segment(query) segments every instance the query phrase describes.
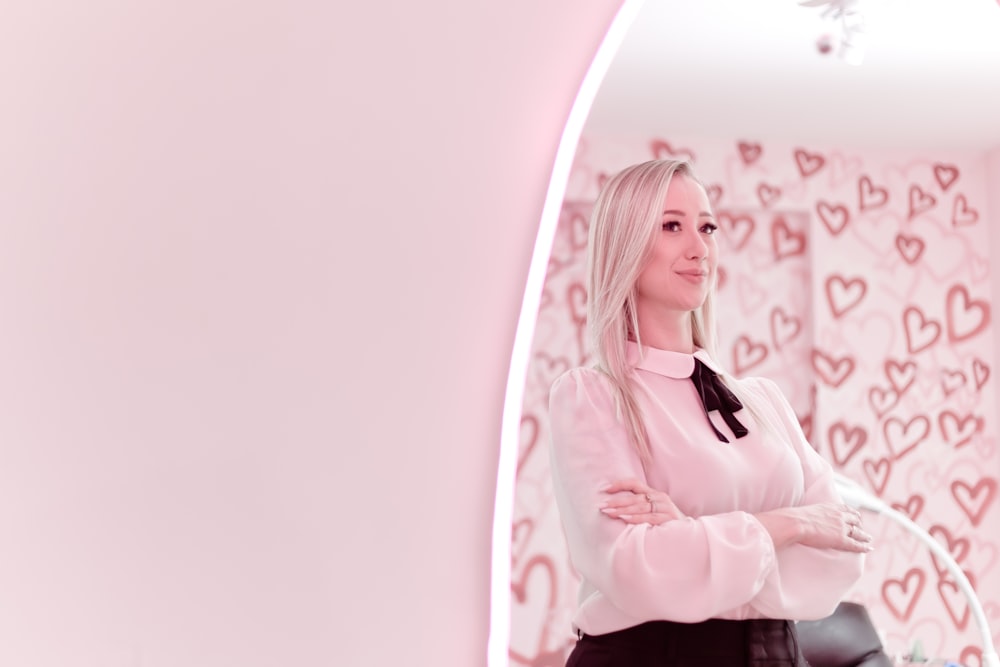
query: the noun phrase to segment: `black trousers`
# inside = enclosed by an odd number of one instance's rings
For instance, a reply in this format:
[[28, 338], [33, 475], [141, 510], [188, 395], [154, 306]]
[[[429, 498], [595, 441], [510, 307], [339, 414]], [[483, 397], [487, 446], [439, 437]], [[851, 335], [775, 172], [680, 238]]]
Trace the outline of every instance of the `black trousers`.
[[582, 635], [568, 659], [566, 667], [807, 667], [798, 646], [798, 640], [794, 624], [787, 620], [759, 619], [742, 621], [711, 619], [703, 622], [690, 624], [665, 621], [653, 621], [619, 631], [598, 635]]

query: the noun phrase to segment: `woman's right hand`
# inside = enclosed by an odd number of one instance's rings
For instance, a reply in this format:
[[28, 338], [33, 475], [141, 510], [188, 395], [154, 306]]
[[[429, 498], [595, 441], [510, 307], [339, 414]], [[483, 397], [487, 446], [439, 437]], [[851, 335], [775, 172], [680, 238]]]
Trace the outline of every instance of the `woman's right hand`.
[[872, 551], [872, 536], [861, 528], [861, 516], [858, 511], [846, 505], [834, 503], [823, 503], [796, 507], [784, 508], [755, 515], [771, 536], [776, 548], [792, 543], [796, 543], [822, 549], [832, 549], [859, 553]]
[[685, 517], [666, 493], [655, 489], [637, 479], [617, 480], [602, 490], [611, 496], [600, 509], [605, 515], [632, 524], [646, 523], [653, 525], [659, 525], [668, 521]]

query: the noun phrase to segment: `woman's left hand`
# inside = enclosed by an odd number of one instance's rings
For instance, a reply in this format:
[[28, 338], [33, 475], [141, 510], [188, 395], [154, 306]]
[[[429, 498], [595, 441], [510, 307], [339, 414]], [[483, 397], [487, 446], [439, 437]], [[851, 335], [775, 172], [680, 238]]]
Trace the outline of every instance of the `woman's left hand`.
[[636, 479], [617, 480], [602, 490], [611, 496], [599, 510], [609, 517], [616, 518], [631, 524], [647, 523], [653, 525], [659, 525], [668, 521], [685, 517], [666, 493], [655, 489]]

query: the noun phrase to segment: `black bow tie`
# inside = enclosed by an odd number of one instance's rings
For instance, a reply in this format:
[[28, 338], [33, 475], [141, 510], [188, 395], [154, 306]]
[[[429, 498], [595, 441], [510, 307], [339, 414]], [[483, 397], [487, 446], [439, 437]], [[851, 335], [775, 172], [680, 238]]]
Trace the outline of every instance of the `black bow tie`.
[[[735, 418], [734, 413], [742, 409], [743, 405], [721, 379], [699, 359], [695, 358], [695, 368], [691, 377], [700, 397], [707, 417], [711, 410], [718, 410], [727, 425], [738, 439], [748, 435], [748, 429]], [[729, 443], [729, 439], [719, 431], [709, 417], [709, 423], [720, 441]]]

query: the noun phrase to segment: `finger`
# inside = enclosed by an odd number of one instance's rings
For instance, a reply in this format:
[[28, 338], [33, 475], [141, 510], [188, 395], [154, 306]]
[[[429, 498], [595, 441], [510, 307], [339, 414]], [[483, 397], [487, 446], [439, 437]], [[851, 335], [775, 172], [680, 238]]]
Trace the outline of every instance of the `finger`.
[[855, 529], [853, 532], [852, 539], [857, 542], [864, 543], [870, 543], [873, 539], [872, 535], [860, 529]]
[[644, 484], [638, 479], [631, 478], [613, 481], [601, 490], [607, 493], [615, 493], [623, 491], [628, 491], [640, 494], [651, 491], [650, 487]]
[[862, 519], [860, 511], [849, 505], [840, 505], [841, 511], [845, 514], [850, 524], [851, 523], [860, 523]]
[[650, 509], [650, 502], [648, 498], [649, 494], [639, 494], [629, 491], [617, 492], [601, 504], [601, 507], [619, 507], [634, 506], [639, 507], [647, 511]]
[[664, 523], [669, 519], [658, 514], [642, 513], [635, 513], [637, 514], [623, 515], [616, 518], [632, 525], [643, 524], [658, 525]]
[[600, 511], [611, 516], [617, 516], [637, 514], [649, 514], [649, 507], [647, 503], [637, 504], [633, 504], [614, 507], [604, 507], [600, 508]]

